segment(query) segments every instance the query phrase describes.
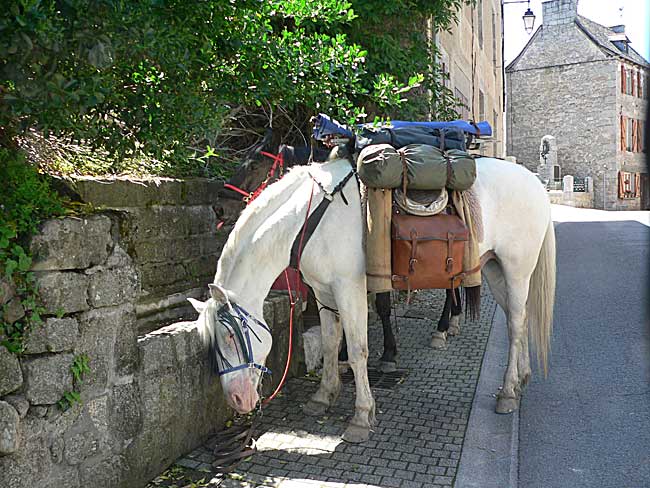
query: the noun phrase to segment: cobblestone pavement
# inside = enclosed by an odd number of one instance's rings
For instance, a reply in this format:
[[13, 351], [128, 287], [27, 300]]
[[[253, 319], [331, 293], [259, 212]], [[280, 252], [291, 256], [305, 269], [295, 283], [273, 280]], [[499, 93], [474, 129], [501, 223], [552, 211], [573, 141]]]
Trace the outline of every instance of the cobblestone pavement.
[[[444, 290], [417, 292], [408, 308], [403, 305], [397, 306], [399, 383], [391, 388], [381, 381], [373, 390], [377, 404], [377, 425], [368, 442], [358, 445], [344, 443], [340, 438], [354, 409], [354, 383], [344, 384], [338, 404], [327, 416], [321, 418], [307, 417], [300, 408], [316, 390], [318, 384], [315, 379], [301, 378], [289, 381], [282, 396], [274, 400], [264, 412], [256, 431], [258, 453], [240, 465], [236, 472], [224, 477], [210, 473], [211, 451], [209, 445], [203, 446], [177, 461], [177, 465], [193, 471], [195, 481], [200, 475], [205, 483], [195, 486], [220, 486], [224, 488], [290, 487], [365, 487], [448, 487], [453, 485], [483, 356], [496, 306], [484, 285], [480, 322], [463, 321], [461, 336], [449, 339], [446, 351], [434, 350], [430, 347], [431, 334], [444, 302]], [[376, 366], [382, 343], [381, 325], [378, 321], [370, 325], [370, 369]]]

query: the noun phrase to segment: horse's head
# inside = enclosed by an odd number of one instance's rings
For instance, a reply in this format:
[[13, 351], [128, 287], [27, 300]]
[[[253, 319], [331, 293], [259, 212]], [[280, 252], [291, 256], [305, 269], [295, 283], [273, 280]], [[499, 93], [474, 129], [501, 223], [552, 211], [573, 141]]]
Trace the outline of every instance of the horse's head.
[[262, 318], [257, 318], [237, 304], [234, 295], [216, 284], [210, 284], [210, 298], [205, 302], [188, 299], [199, 313], [198, 323], [200, 335], [209, 352], [210, 364], [219, 376], [228, 404], [239, 413], [248, 413], [254, 409], [259, 399], [258, 390], [262, 374], [269, 371], [263, 366], [270, 351], [272, 342], [271, 331]]

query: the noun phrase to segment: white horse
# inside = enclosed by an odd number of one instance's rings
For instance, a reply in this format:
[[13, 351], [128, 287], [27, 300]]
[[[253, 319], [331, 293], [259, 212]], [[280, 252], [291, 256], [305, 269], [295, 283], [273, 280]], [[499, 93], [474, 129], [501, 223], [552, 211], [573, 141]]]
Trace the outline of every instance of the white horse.
[[[311, 212], [352, 169], [348, 159], [338, 159], [325, 163], [293, 168], [284, 178], [270, 186], [243, 212], [230, 235], [219, 260], [214, 283], [210, 285], [211, 298], [204, 303], [191, 300], [199, 313], [199, 329], [220, 371], [223, 389], [229, 404], [241, 414], [250, 411], [257, 405], [260, 374], [271, 347], [271, 335], [263, 321], [263, 302], [274, 280], [289, 264], [290, 250], [304, 223], [311, 198]], [[537, 178], [523, 167], [497, 159], [481, 158], [477, 160], [477, 178], [473, 188], [482, 208], [483, 240], [478, 248], [481, 254], [492, 250], [498, 259], [487, 262], [483, 270], [495, 299], [507, 314], [510, 341], [509, 356], [503, 387], [497, 397], [497, 413], [508, 413], [517, 408], [522, 386], [526, 384], [531, 374], [528, 343], [528, 328], [536, 345], [538, 359], [546, 370], [552, 323], [555, 283], [555, 241], [548, 196]], [[346, 441], [361, 442], [367, 440], [375, 419], [375, 405], [367, 378], [367, 313], [365, 259], [362, 243], [363, 225], [359, 192], [353, 177], [343, 186], [343, 196], [336, 194], [311, 238], [304, 247], [300, 266], [306, 282], [313, 288], [318, 301], [339, 312], [339, 317], [326, 308], [320, 311], [324, 361], [320, 387], [303, 409], [307, 414], [321, 415], [336, 402], [341, 387], [337, 358], [342, 326], [346, 333], [349, 362], [355, 376], [356, 392], [355, 414], [343, 436]]]

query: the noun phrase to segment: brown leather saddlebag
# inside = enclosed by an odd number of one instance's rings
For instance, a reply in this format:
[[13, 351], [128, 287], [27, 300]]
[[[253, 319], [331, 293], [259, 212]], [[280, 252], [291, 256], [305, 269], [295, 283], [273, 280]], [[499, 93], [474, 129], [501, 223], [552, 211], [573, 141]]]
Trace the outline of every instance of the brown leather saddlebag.
[[392, 217], [392, 288], [401, 290], [453, 288], [460, 286], [465, 244], [469, 237], [468, 229], [457, 215], [440, 214], [425, 217], [405, 214], [399, 211], [394, 211]]

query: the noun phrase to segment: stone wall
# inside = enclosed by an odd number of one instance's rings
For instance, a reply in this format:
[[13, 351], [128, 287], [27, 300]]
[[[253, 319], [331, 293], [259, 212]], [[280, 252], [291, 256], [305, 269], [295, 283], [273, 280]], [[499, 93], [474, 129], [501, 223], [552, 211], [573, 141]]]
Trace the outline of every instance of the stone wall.
[[[66, 184], [79, 200], [91, 204], [96, 208], [113, 210], [119, 224], [119, 231], [125, 250], [132, 259], [141, 284], [136, 303], [136, 314], [139, 333], [146, 333], [162, 325], [189, 318], [194, 312], [186, 297], [205, 299], [207, 291], [206, 283], [211, 282], [215, 274], [218, 257], [236, 218], [242, 208], [241, 202], [219, 198], [224, 184], [216, 180], [204, 179], [180, 180], [165, 178], [143, 180], [118, 178], [106, 179], [80, 178]], [[227, 222], [219, 230], [216, 226], [223, 221]]]
[[[210, 434], [220, 429], [233, 412], [226, 406], [217, 377], [208, 370], [207, 359], [193, 322], [175, 323], [138, 337], [138, 310], [144, 295], [141, 278], [148, 262], [141, 251], [146, 242], [152, 245], [151, 256], [167, 253], [163, 248], [158, 254], [151, 236], [159, 234], [170, 247], [176, 229], [185, 229], [184, 238], [203, 231], [205, 235], [218, 216], [184, 208], [172, 219], [173, 210], [151, 206], [148, 210], [114, 213], [101, 213], [86, 217], [51, 220], [44, 224], [41, 232], [31, 241], [42, 304], [45, 308], [44, 324], [28, 333], [23, 354], [16, 356], [0, 345], [0, 488], [17, 488], [142, 487], [178, 457], [205, 441]], [[288, 296], [274, 293], [265, 301], [264, 314], [273, 331], [274, 347], [267, 363], [272, 370], [282, 371], [286, 357], [289, 313]], [[0, 283], [0, 305], [9, 304], [5, 320], [15, 321], [24, 313], [11, 283]], [[295, 335], [297, 342], [291, 374], [304, 371], [301, 343], [302, 319], [298, 311]], [[87, 354], [91, 370], [80, 382], [74, 379], [70, 368], [75, 358]], [[64, 411], [56, 404], [68, 390], [81, 393], [81, 402]], [[196, 254], [196, 259], [214, 254], [215, 265], [218, 251], [212, 245]], [[204, 288], [212, 278], [213, 264], [209, 271], [197, 274]], [[182, 288], [166, 288], [161, 275], [158, 282], [162, 294]], [[170, 272], [168, 282], [189, 284]], [[139, 262], [126, 251], [139, 250]], [[175, 222], [173, 228], [164, 227], [162, 220]], [[153, 215], [163, 215], [160, 220], [151, 219]], [[190, 215], [196, 220], [183, 222]]]
[[556, 191], [549, 191], [549, 198], [551, 203], [575, 207], [578, 208], [594, 208], [593, 192], [567, 192], [555, 190]]

